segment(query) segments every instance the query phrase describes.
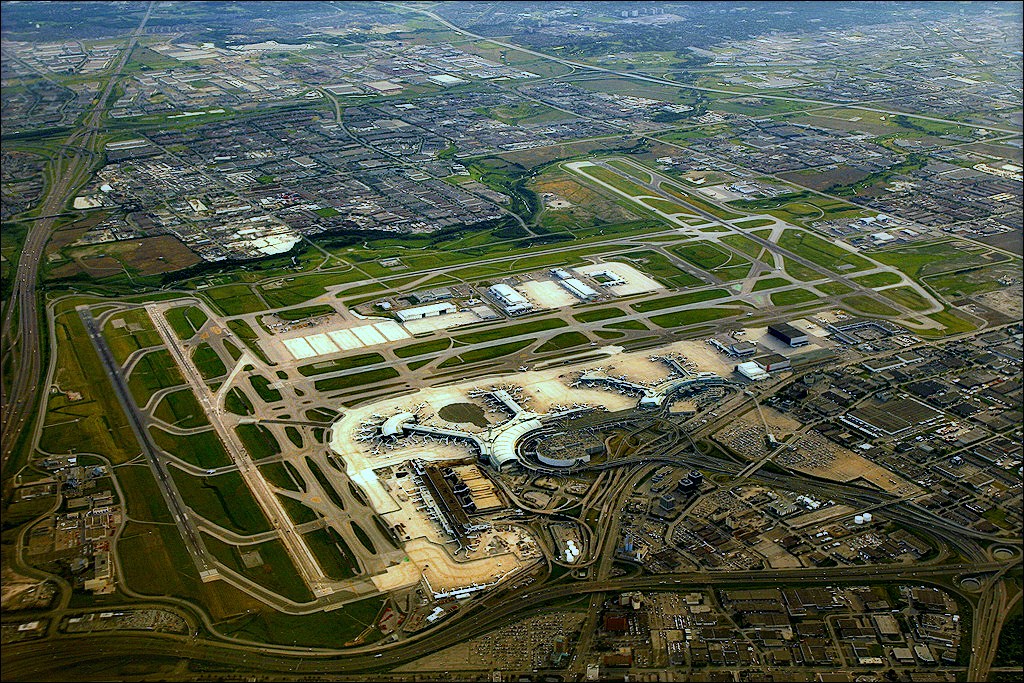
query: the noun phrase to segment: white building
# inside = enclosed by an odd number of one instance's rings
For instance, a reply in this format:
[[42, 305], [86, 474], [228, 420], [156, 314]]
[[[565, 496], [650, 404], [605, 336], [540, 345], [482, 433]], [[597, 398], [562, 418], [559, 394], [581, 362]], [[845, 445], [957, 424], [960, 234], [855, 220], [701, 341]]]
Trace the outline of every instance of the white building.
[[456, 312], [457, 308], [453, 303], [436, 303], [397, 311], [396, 315], [401, 322], [405, 322], [411, 320], [415, 320], [452, 313]]
[[768, 378], [769, 374], [755, 362], [750, 361], [748, 362], [741, 363], [736, 366], [736, 371], [743, 376], [748, 379], [756, 381], [762, 380]]
[[529, 311], [533, 309], [532, 303], [524, 296], [519, 292], [507, 284], [499, 283], [489, 287], [488, 291], [502, 306], [508, 314], [513, 315]]

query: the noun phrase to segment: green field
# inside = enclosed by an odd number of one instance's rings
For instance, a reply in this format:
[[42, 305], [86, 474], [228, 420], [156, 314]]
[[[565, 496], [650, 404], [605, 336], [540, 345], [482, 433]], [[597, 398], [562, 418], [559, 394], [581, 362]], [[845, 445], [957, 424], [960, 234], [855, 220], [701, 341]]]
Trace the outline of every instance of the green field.
[[753, 286], [752, 291], [760, 291], [785, 286], [792, 284], [789, 280], [783, 278], [773, 277], [758, 280]]
[[116, 314], [107, 321], [103, 328], [103, 333], [114, 356], [118, 363], [123, 365], [130, 354], [139, 349], [153, 347], [162, 345], [162, 340], [155, 328], [145, 309], [139, 308]]
[[276, 312], [275, 315], [279, 318], [286, 321], [296, 321], [318, 316], [330, 315], [337, 312], [334, 308], [327, 304], [319, 304], [317, 305], [288, 309]]
[[663, 254], [653, 251], [630, 252], [625, 258], [638, 268], [652, 276], [663, 284], [671, 288], [682, 288], [702, 284], [698, 278], [676, 266]]
[[541, 353], [569, 348], [582, 345], [590, 342], [590, 338], [580, 332], [572, 331], [558, 334], [539, 346], [534, 352]]
[[[340, 371], [377, 363], [381, 363], [385, 361], [384, 357], [378, 353], [370, 353], [336, 359], [331, 361], [327, 361], [301, 366], [298, 369], [303, 376], [310, 376], [332, 372]], [[448, 340], [442, 340], [447, 344]], [[396, 355], [402, 356], [396, 352]]]
[[320, 486], [333, 504], [342, 510], [346, 507], [343, 500], [334, 487], [314, 460], [307, 456], [305, 460], [307, 466], [320, 485]]
[[258, 345], [257, 341], [258, 337], [256, 333], [249, 324], [242, 320], [231, 320], [227, 321], [228, 328], [239, 338], [240, 338], [255, 355], [266, 363], [271, 364], [263, 351]]
[[603, 308], [587, 311], [573, 315], [574, 319], [580, 322], [592, 322], [621, 317], [625, 315], [623, 311], [617, 308]]
[[150, 432], [156, 445], [168, 453], [200, 468], [209, 469], [230, 465], [231, 461], [218, 435], [212, 430], [185, 435], [172, 434], [157, 427], [150, 427]]
[[468, 363], [473, 363], [505, 356], [517, 352], [533, 343], [534, 339], [527, 339], [470, 350], [450, 358], [439, 364], [438, 368], [446, 368]]
[[686, 204], [699, 209], [722, 220], [730, 220], [744, 218], [743, 214], [733, 212], [719, 207], [712, 203], [700, 198], [689, 192], [684, 191], [681, 187], [667, 183], [662, 183], [659, 187], [663, 191], [668, 193], [680, 199]]
[[634, 320], [628, 320], [626, 321], [616, 322], [607, 324], [604, 328], [624, 330], [649, 330], [650, 328], [640, 321]]
[[819, 296], [815, 292], [802, 289], [792, 289], [771, 294], [770, 297], [773, 304], [779, 306], [793, 305], [810, 301], [819, 300]]
[[756, 228], [769, 225], [773, 225], [775, 221], [771, 219], [759, 218], [751, 218], [753, 219], [738, 220], [731, 223], [736, 227], [747, 229]]
[[248, 380], [262, 400], [266, 403], [273, 403], [283, 400], [280, 391], [270, 386], [270, 380], [259, 374], [249, 375]]
[[729, 291], [722, 289], [705, 290], [685, 293], [631, 304], [631, 308], [638, 312], [647, 312], [722, 298], [730, 295]]
[[842, 295], [853, 291], [853, 288], [839, 282], [829, 281], [815, 286], [816, 289], [827, 295]]
[[282, 506], [294, 524], [298, 525], [314, 521], [320, 517], [316, 511], [299, 501], [289, 497], [278, 494], [276, 494]]
[[168, 310], [163, 314], [179, 339], [186, 340], [193, 336], [202, 326], [208, 320], [208, 316], [199, 308], [195, 306], [180, 306]]
[[914, 311], [925, 311], [929, 309], [931, 305], [928, 300], [923, 297], [911, 287], [904, 286], [881, 290], [879, 293], [889, 299]]
[[268, 428], [262, 425], [249, 423], [236, 426], [235, 431], [249, 454], [255, 461], [281, 453], [280, 445], [275, 437]]
[[599, 166], [584, 166], [575, 172], [583, 175], [601, 181], [634, 198], [645, 196], [654, 196], [653, 191], [647, 189], [626, 178], [619, 174]]
[[[313, 597], [299, 574], [283, 544], [277, 540], [239, 547], [225, 543], [207, 534], [201, 533], [202, 541], [209, 551], [221, 564], [272, 591], [297, 602], [309, 602]], [[246, 561], [253, 562], [258, 558], [255, 566], [247, 566]]]
[[353, 373], [341, 376], [318, 380], [314, 384], [316, 389], [323, 392], [354, 387], [379, 382], [397, 377], [401, 374], [391, 366], [367, 371]]
[[451, 339], [445, 338], [416, 343], [396, 348], [394, 352], [397, 357], [404, 358], [447, 350], [451, 345]]
[[227, 372], [227, 368], [215, 350], [207, 342], [202, 342], [193, 349], [192, 354], [192, 361], [204, 379], [209, 380], [223, 376]]
[[237, 415], [245, 416], [254, 414], [255, 410], [253, 404], [244, 391], [237, 387], [232, 387], [225, 396], [224, 406], [226, 410]]
[[209, 423], [204, 410], [200, 405], [191, 389], [186, 388], [165, 395], [153, 412], [154, 417], [171, 425], [183, 428], [199, 427]]
[[[142, 523], [130, 520], [119, 536], [116, 549], [120, 558], [126, 584], [134, 591], [146, 595], [163, 597], [172, 596], [191, 600], [202, 603], [211, 593], [209, 585], [202, 582], [177, 528], [173, 523], [156, 524]], [[162, 504], [163, 500], [156, 490], [156, 496]]]
[[803, 282], [813, 281], [825, 277], [820, 273], [792, 259], [783, 257], [784, 271], [792, 277]]
[[167, 349], [160, 349], [146, 352], [133, 367], [127, 383], [138, 406], [145, 406], [154, 393], [161, 389], [182, 385], [184, 381], [178, 368]]
[[608, 160], [608, 165], [633, 177], [633, 178], [649, 184], [653, 182], [651, 174], [625, 161], [619, 160]]
[[853, 281], [867, 288], [872, 288], [895, 284], [901, 281], [902, 278], [897, 274], [888, 272], [880, 272], [853, 278]]
[[174, 467], [169, 467], [171, 474], [186, 504], [199, 515], [213, 523], [240, 534], [249, 535], [269, 531], [271, 527], [248, 487], [238, 472], [230, 472], [214, 476], [195, 477]]
[[720, 238], [721, 242], [736, 249], [753, 258], [757, 258], [763, 249], [761, 245], [742, 235], [726, 235]]
[[355, 557], [341, 536], [332, 528], [328, 527], [327, 529], [319, 529], [303, 535], [304, 539], [316, 558], [325, 575], [334, 580], [343, 580], [355, 576], [359, 571], [359, 566]]
[[263, 465], [259, 465], [258, 468], [262, 475], [272, 484], [282, 489], [299, 492], [300, 488], [293, 478], [291, 472], [283, 462], [273, 462]]
[[[270, 643], [293, 646], [328, 648], [337, 648], [353, 641], [363, 632], [372, 627], [383, 605], [385, 598], [373, 597], [358, 602], [347, 604], [341, 609], [298, 616], [288, 615], [269, 608], [258, 611], [247, 618], [230, 622], [220, 627], [221, 633], [238, 638], [247, 639], [259, 644]], [[377, 638], [381, 637], [379, 632], [375, 632]]]
[[[117, 466], [114, 470], [125, 498], [128, 516], [134, 520], [144, 522], [154, 522], [173, 525], [173, 518], [152, 472], [148, 465], [141, 463]], [[172, 527], [177, 535], [176, 527]]]
[[520, 324], [493, 328], [454, 337], [455, 341], [465, 345], [484, 343], [542, 331], [560, 328], [569, 325], [566, 321], [555, 318], [548, 318]]
[[224, 315], [230, 316], [246, 314], [264, 310], [268, 307], [256, 296], [248, 285], [240, 284], [234, 284], [205, 289], [201, 291], [214, 306]]
[[[787, 229], [782, 234], [778, 242], [779, 246], [820, 266], [838, 272], [853, 272], [872, 267], [872, 263], [868, 260], [847, 250], [804, 231]], [[843, 268], [844, 265], [852, 267]]]
[[957, 269], [990, 264], [989, 260], [981, 255], [985, 250], [962, 243], [958, 244], [950, 241], [936, 243], [901, 247], [872, 253], [872, 257], [877, 261], [897, 268], [912, 278], [917, 279], [926, 276]]
[[702, 242], [690, 245], [684, 245], [670, 248], [671, 251], [683, 259], [704, 270], [710, 271], [730, 263], [733, 256], [705, 242]]
[[296, 448], [301, 448], [304, 442], [302, 436], [296, 427], [289, 425], [285, 427], [286, 436]]
[[701, 308], [666, 314], [651, 317], [649, 321], [663, 328], [669, 328], [680, 327], [741, 314], [739, 310], [727, 308]]
[[868, 315], [881, 316], [898, 316], [899, 312], [892, 308], [863, 295], [857, 295], [843, 299], [843, 303], [853, 308], [858, 312]]

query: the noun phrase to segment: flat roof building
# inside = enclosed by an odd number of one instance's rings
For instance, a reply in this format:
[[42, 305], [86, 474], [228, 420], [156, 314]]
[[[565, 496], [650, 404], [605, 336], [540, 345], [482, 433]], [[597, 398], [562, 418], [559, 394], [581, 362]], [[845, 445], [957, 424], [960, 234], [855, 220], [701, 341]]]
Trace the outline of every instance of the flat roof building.
[[806, 333], [796, 328], [788, 323], [773, 323], [767, 327], [768, 334], [784, 342], [791, 347], [803, 346], [809, 343], [808, 337]]
[[457, 308], [453, 303], [436, 303], [397, 311], [396, 315], [401, 322], [410, 320], [414, 320], [456, 312]]

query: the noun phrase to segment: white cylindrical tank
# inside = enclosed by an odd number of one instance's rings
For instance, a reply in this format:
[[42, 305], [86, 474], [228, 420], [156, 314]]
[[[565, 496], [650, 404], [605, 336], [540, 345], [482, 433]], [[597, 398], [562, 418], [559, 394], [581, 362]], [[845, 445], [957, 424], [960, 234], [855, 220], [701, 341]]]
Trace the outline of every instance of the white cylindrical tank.
[[863, 515], [856, 515], [854, 519], [855, 523], [855, 524], [859, 525], [863, 524], [865, 520]]
[[872, 520], [872, 514], [867, 512], [862, 514], [862, 516], [865, 523], [870, 523]]

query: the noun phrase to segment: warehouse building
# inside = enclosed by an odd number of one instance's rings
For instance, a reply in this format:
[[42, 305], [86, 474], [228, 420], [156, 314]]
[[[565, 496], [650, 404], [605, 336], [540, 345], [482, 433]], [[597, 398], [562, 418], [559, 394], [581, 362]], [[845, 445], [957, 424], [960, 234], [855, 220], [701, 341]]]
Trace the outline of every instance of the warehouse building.
[[515, 315], [533, 310], [533, 306], [531, 302], [525, 298], [522, 294], [507, 284], [499, 283], [489, 287], [488, 291], [501, 305], [507, 314], [511, 315]]
[[753, 359], [753, 362], [767, 372], [772, 372], [790, 368], [791, 364], [789, 359], [779, 354], [766, 354]]
[[807, 345], [809, 341], [806, 333], [796, 328], [788, 323], [776, 323], [768, 326], [767, 330], [768, 334], [784, 342], [791, 347], [797, 347]]
[[578, 298], [584, 301], [588, 301], [597, 296], [598, 292], [578, 279], [572, 276], [572, 274], [563, 269], [553, 269], [551, 272], [561, 286]]
[[436, 303], [398, 311], [395, 314], [402, 323], [410, 320], [416, 320], [456, 312], [457, 309], [455, 305], [450, 303]]

